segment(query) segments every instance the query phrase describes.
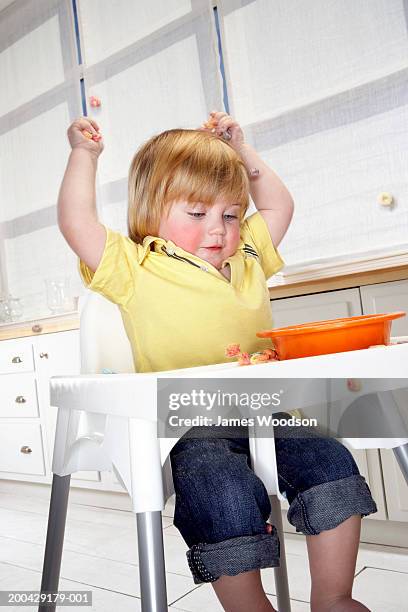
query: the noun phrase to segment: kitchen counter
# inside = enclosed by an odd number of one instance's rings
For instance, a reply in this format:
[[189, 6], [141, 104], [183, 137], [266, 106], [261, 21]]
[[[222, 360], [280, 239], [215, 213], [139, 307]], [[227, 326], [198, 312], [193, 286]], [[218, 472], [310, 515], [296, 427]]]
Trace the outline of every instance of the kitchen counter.
[[270, 299], [274, 299], [304, 295], [334, 290], [338, 290], [374, 284], [408, 279], [408, 263], [403, 265], [386, 269], [378, 270], [370, 270], [363, 272], [358, 272], [335, 276], [329, 276], [321, 278], [297, 281], [289, 275], [282, 275], [280, 282], [273, 285], [269, 284]]
[[363, 252], [317, 259], [286, 266], [268, 281], [269, 290], [272, 299], [296, 296], [373, 284], [408, 279], [408, 243], [398, 245], [379, 248]]
[[31, 320], [0, 324], [0, 341], [28, 336], [37, 336], [43, 334], [79, 329], [79, 314], [77, 310], [59, 315], [39, 317]]

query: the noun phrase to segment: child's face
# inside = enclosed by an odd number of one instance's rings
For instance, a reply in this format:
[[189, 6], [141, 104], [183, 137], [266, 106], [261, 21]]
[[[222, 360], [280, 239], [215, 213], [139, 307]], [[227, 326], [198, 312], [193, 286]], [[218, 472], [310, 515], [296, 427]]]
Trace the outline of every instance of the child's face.
[[222, 262], [236, 252], [240, 239], [240, 205], [231, 203], [218, 198], [212, 206], [199, 203], [189, 203], [185, 201], [177, 201], [172, 203], [168, 215], [161, 219], [159, 230], [159, 237], [173, 242], [184, 250], [193, 254], [208, 262], [220, 270]]

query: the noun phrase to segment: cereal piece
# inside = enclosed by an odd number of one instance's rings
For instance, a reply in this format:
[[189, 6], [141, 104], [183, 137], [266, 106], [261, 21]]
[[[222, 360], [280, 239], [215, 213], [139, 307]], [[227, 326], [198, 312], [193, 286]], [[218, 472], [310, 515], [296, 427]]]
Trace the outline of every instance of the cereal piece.
[[95, 108], [101, 106], [101, 101], [98, 97], [94, 96], [90, 96], [89, 100], [90, 106]]
[[225, 356], [228, 357], [232, 357], [237, 356], [240, 352], [240, 345], [235, 343], [232, 343], [227, 346], [225, 350]]
[[357, 392], [361, 391], [362, 387], [362, 384], [360, 380], [356, 379], [347, 379], [347, 387], [349, 391], [353, 392]]
[[269, 349], [265, 349], [261, 352], [265, 355], [267, 355], [269, 360], [278, 360], [278, 356], [277, 355], [276, 350], [267, 348]]
[[250, 358], [249, 353], [245, 352], [241, 353], [240, 353], [238, 357], [238, 364], [241, 366], [246, 365], [250, 365]]
[[256, 352], [250, 355], [250, 362], [251, 364], [255, 364], [269, 361], [269, 356], [264, 354], [261, 352]]
[[93, 139], [93, 135], [88, 131], [86, 130], [82, 130], [82, 134], [88, 139]]
[[212, 129], [216, 123], [213, 119], [211, 119], [204, 123], [203, 122], [203, 126], [208, 129]]

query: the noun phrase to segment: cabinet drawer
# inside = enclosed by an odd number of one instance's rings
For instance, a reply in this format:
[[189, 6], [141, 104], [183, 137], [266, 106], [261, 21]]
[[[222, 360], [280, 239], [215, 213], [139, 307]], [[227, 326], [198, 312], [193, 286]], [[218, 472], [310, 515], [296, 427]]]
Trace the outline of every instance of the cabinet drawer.
[[34, 374], [30, 373], [24, 373], [20, 374], [0, 375], [0, 417], [16, 418], [25, 417], [39, 417], [38, 407], [38, 403], [36, 385]]
[[8, 341], [0, 342], [0, 374], [6, 374], [20, 372], [28, 372], [34, 370], [33, 349], [31, 340], [20, 341], [12, 340]]
[[[360, 290], [364, 314], [383, 313], [402, 310], [408, 313], [408, 279], [402, 281], [398, 281], [382, 283], [361, 287]], [[391, 335], [394, 336], [408, 335], [408, 316], [404, 317], [392, 322]]]
[[7, 423], [0, 426], [0, 472], [8, 472], [26, 474], [45, 475], [45, 469], [42, 434], [40, 424], [22, 423]]
[[342, 290], [321, 293], [290, 298], [284, 298], [276, 299], [271, 301], [273, 324], [275, 328], [306, 323], [315, 321], [362, 315], [359, 290], [355, 288]]

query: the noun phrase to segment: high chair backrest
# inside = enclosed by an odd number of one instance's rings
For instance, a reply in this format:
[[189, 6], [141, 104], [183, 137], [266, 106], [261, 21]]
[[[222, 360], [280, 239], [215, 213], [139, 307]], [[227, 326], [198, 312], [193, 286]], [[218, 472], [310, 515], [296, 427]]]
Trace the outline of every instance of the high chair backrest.
[[125, 331], [119, 307], [96, 292], [87, 291], [86, 295], [79, 297], [81, 374], [101, 374], [104, 367], [119, 373], [130, 373], [135, 371], [130, 343]]

